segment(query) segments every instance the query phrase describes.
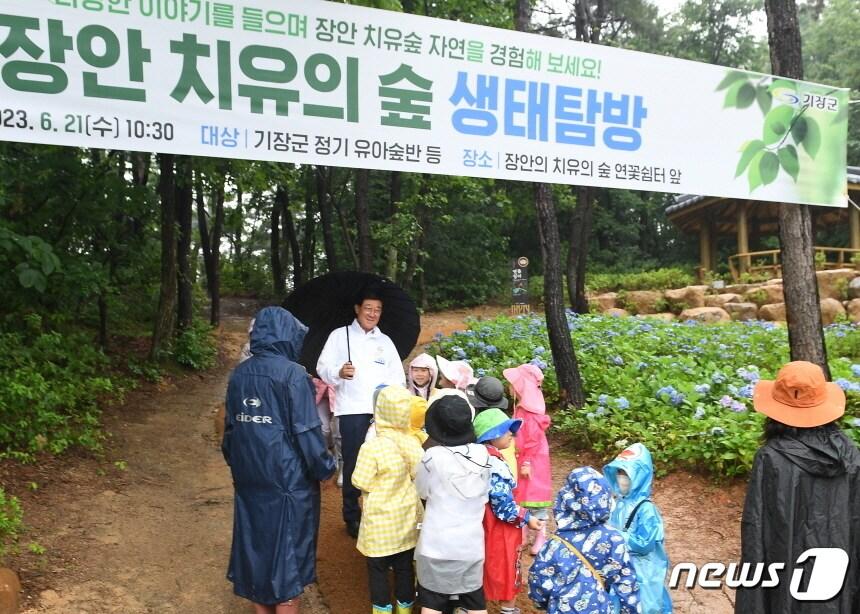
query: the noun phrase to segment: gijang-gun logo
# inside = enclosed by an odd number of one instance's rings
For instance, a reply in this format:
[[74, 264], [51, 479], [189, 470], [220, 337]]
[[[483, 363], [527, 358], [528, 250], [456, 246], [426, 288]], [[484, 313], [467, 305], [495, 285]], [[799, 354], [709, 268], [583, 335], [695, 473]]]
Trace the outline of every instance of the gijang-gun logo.
[[[805, 551], [797, 559], [791, 574], [790, 585], [790, 594], [796, 601], [826, 601], [833, 598], [842, 590], [849, 563], [849, 557], [844, 550], [837, 548], [814, 548]], [[772, 588], [778, 586], [782, 580], [781, 573], [785, 568], [785, 563], [742, 563], [731, 563], [727, 566], [722, 563], [706, 563], [699, 568], [695, 563], [679, 563], [673, 567], [669, 585], [673, 589], [678, 589], [681, 574], [686, 571], [688, 575], [684, 586], [691, 589], [696, 583], [703, 589], [719, 589], [723, 583], [732, 588]], [[801, 587], [806, 576], [805, 586]]]

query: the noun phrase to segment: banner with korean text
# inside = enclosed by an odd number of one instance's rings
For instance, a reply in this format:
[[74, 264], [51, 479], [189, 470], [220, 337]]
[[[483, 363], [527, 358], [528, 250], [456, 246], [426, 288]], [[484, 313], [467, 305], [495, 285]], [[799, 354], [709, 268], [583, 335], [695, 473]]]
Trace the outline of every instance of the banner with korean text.
[[311, 0], [0, 0], [0, 140], [537, 181], [840, 206], [846, 206], [847, 90], [642, 53], [424, 17]]

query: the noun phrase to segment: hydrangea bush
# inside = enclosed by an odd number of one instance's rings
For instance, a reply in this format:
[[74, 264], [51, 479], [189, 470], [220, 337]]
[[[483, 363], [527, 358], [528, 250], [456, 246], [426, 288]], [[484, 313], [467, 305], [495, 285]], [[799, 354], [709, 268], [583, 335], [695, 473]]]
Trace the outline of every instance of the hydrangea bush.
[[[608, 456], [637, 440], [649, 446], [660, 469], [680, 467], [704, 469], [718, 475], [742, 475], [748, 471], [760, 442], [763, 417], [752, 410], [753, 387], [760, 378], [773, 378], [781, 365], [790, 360], [786, 328], [765, 321], [708, 325], [693, 322], [667, 322], [644, 318], [621, 318], [598, 315], [579, 316], [569, 311], [567, 319], [573, 338], [588, 401], [583, 409], [563, 408], [554, 413], [554, 428], [570, 437], [575, 444]], [[534, 315], [469, 322], [469, 329], [435, 341], [434, 351], [448, 357], [468, 360], [478, 375], [494, 375], [501, 378], [503, 369], [525, 363], [535, 364], [545, 372], [543, 388], [548, 404], [558, 404], [559, 396], [544, 318]], [[840, 322], [825, 329], [832, 377], [848, 394], [848, 409], [841, 425], [856, 442], [860, 437], [860, 327]]]

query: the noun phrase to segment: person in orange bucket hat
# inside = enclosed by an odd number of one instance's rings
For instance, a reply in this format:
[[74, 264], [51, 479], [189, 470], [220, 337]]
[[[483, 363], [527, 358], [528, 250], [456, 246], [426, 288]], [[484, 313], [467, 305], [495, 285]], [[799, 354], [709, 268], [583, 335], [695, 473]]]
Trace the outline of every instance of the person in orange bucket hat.
[[[742, 563], [767, 566], [778, 563], [783, 565], [776, 588], [739, 587], [736, 594], [735, 613], [740, 614], [779, 614], [860, 612], [860, 576], [856, 568], [860, 557], [860, 451], [835, 422], [844, 415], [846, 403], [845, 394], [837, 384], [827, 382], [821, 367], [809, 362], [795, 361], [782, 366], [775, 380], [761, 380], [756, 386], [753, 397], [755, 410], [765, 415], [764, 442], [754, 458], [742, 518]], [[810, 579], [805, 589], [793, 588], [792, 576], [799, 565]], [[830, 549], [814, 560], [798, 561], [804, 553], [813, 548]], [[812, 580], [815, 576], [835, 581], [820, 583]], [[798, 591], [807, 593], [798, 599]]]

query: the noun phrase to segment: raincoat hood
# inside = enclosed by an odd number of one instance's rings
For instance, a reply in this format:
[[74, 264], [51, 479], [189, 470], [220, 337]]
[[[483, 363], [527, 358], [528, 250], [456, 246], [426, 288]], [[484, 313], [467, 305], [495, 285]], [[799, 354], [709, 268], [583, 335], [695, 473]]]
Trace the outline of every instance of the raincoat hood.
[[634, 500], [644, 499], [650, 497], [652, 489], [653, 477], [653, 466], [652, 457], [649, 450], [642, 443], [634, 443], [621, 452], [615, 459], [604, 467], [604, 476], [615, 494], [621, 497], [617, 479], [619, 470], [623, 470], [630, 478], [630, 490], [624, 498]]
[[476, 382], [473, 370], [469, 363], [464, 360], [449, 361], [439, 354], [436, 358], [440, 372], [459, 390], [465, 390], [467, 386]]
[[410, 432], [415, 436], [423, 443], [428, 437], [424, 430], [425, 418], [428, 406], [427, 401], [421, 397], [415, 396], [410, 396]]
[[410, 432], [411, 410], [411, 401], [414, 397], [406, 390], [399, 386], [386, 386], [379, 391], [375, 405], [374, 422], [377, 433], [381, 435], [387, 431], [392, 431], [400, 433], [406, 433]]
[[846, 473], [846, 460], [849, 456], [849, 452], [845, 438], [833, 437], [834, 429], [820, 428], [815, 429], [800, 429], [796, 437], [777, 438], [770, 442], [770, 447], [793, 464], [810, 474], [823, 477], [834, 477]]
[[557, 495], [554, 512], [559, 530], [576, 530], [580, 531], [606, 522], [610, 515], [610, 504], [611, 500], [610, 487], [606, 480], [598, 471], [591, 467], [582, 467], [573, 470], [568, 476], [564, 485]]
[[300, 356], [304, 340], [308, 330], [306, 326], [297, 319], [288, 311], [281, 307], [273, 306], [262, 309], [256, 316], [250, 336], [250, 348], [253, 355], [268, 353], [282, 355], [292, 362], [297, 362]]
[[[435, 389], [438, 377], [438, 367], [435, 359], [427, 353], [422, 353], [411, 361], [407, 370], [407, 388], [414, 394], [421, 394], [425, 399], [429, 398], [429, 393]], [[420, 387], [415, 384], [412, 378], [412, 367], [421, 368], [427, 368], [430, 372], [430, 380], [427, 385]]]
[[544, 376], [540, 368], [531, 364], [524, 364], [517, 367], [505, 369], [502, 374], [511, 385], [516, 395], [516, 407], [537, 414], [544, 414], [546, 410], [545, 401], [540, 387]]

